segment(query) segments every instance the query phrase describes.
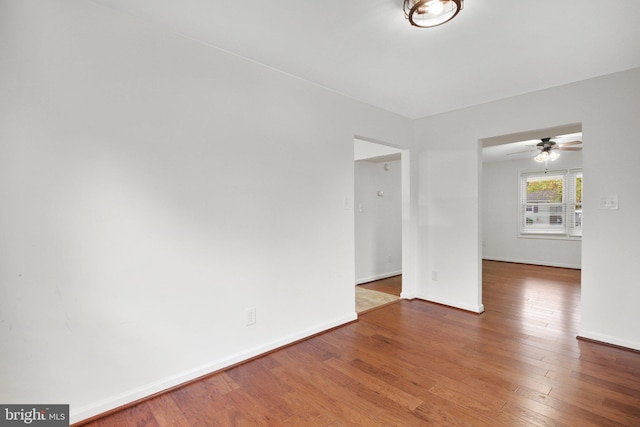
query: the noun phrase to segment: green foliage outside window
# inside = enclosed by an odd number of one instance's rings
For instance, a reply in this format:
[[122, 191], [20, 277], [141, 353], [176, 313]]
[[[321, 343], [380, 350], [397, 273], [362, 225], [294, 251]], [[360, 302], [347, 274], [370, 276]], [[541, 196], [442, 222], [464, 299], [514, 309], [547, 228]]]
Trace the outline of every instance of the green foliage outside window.
[[[527, 201], [534, 201], [546, 203], [562, 203], [563, 183], [562, 179], [549, 179], [547, 180], [539, 180], [527, 182]], [[581, 186], [581, 178], [580, 180], [580, 188]], [[580, 189], [580, 195], [581, 193], [581, 187]]]

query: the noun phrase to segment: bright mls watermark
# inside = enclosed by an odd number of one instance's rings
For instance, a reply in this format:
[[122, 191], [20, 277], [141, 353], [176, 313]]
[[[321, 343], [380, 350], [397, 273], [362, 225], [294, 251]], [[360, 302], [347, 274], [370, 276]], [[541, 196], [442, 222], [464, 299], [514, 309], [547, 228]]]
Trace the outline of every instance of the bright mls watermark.
[[4, 405], [0, 404], [0, 427], [32, 426], [41, 427], [69, 427], [69, 405], [64, 404], [48, 405], [20, 405], [16, 404]]

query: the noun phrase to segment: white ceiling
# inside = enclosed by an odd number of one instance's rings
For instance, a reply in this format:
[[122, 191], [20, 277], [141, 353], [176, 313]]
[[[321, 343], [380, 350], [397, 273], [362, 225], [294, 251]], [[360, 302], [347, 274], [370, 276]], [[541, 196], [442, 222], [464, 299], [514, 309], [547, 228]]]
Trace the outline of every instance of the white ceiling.
[[359, 139], [354, 139], [354, 160], [357, 161], [364, 160], [375, 163], [387, 162], [401, 159], [401, 151], [400, 149], [388, 146]]
[[463, 11], [452, 21], [440, 27], [426, 29], [412, 28], [405, 19], [402, 10], [403, 0], [333, 0], [311, 1], [289, 0], [266, 1], [180, 0], [92, 0], [99, 3], [162, 25], [173, 31], [301, 78], [353, 98], [410, 118], [418, 118], [640, 66], [640, 0], [624, 0], [608, 2], [600, 0], [467, 0]]

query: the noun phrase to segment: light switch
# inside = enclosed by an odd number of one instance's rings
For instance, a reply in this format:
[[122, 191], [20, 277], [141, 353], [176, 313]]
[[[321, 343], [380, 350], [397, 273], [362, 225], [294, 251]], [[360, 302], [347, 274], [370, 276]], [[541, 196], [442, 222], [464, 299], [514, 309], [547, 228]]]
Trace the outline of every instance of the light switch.
[[608, 195], [606, 196], [601, 196], [600, 201], [600, 209], [614, 210], [618, 209], [618, 195]]

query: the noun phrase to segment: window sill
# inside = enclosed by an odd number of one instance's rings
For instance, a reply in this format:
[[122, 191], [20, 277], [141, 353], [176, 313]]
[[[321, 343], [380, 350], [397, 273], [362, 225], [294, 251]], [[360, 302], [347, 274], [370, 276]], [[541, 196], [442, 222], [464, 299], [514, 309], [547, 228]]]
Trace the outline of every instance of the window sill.
[[565, 234], [541, 233], [520, 233], [517, 238], [530, 239], [539, 239], [558, 240], [581, 241], [582, 236], [569, 236]]

